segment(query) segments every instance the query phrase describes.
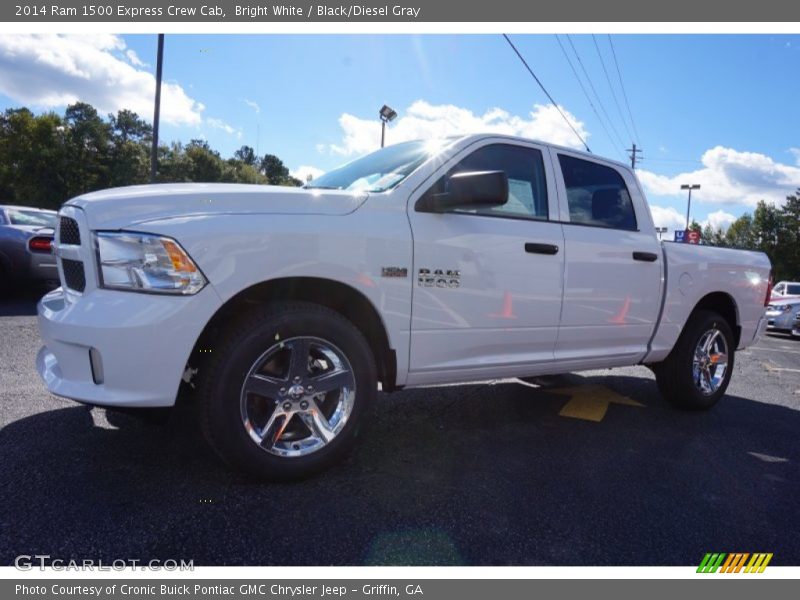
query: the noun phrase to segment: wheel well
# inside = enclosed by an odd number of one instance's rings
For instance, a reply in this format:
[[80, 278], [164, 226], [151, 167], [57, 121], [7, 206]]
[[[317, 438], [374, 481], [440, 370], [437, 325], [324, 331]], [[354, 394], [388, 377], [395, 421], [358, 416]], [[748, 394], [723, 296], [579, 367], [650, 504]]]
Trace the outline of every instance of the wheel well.
[[207, 355], [202, 351], [211, 346], [225, 325], [246, 311], [269, 302], [292, 301], [303, 301], [318, 304], [334, 310], [349, 320], [364, 336], [369, 344], [375, 358], [380, 382], [384, 391], [391, 391], [396, 388], [396, 354], [389, 344], [387, 333], [379, 314], [368, 298], [354, 288], [334, 280], [312, 277], [291, 277], [271, 280], [254, 285], [242, 291], [227, 301], [215, 314], [206, 326], [197, 341], [190, 357], [190, 365], [194, 368], [201, 368]]
[[736, 345], [738, 348], [741, 332], [741, 328], [738, 323], [738, 311], [734, 299], [728, 294], [724, 292], [714, 292], [703, 297], [695, 306], [693, 313], [699, 310], [710, 310], [718, 313], [725, 319], [733, 332]]

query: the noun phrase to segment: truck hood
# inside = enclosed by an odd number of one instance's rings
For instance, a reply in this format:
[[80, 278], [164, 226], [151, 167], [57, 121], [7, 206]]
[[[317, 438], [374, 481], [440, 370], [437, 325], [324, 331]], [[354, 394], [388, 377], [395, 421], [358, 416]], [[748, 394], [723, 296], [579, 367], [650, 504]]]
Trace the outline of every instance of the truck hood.
[[300, 188], [238, 184], [220, 184], [183, 183], [145, 185], [116, 188], [86, 194], [68, 201], [66, 205], [77, 207], [85, 212], [90, 229], [119, 229], [155, 220], [182, 217], [221, 214], [282, 214], [342, 216], [355, 211], [366, 199], [369, 194], [337, 190], [307, 190]]

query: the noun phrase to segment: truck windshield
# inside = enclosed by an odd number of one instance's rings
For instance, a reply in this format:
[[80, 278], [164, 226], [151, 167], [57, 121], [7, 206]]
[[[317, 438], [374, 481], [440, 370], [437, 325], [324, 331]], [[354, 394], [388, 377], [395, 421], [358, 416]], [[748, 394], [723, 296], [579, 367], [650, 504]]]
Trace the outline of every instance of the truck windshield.
[[383, 192], [396, 186], [424, 162], [445, 147], [447, 141], [455, 138], [446, 139], [406, 142], [384, 148], [322, 175], [305, 186], [306, 189], [328, 189], [379, 192]]

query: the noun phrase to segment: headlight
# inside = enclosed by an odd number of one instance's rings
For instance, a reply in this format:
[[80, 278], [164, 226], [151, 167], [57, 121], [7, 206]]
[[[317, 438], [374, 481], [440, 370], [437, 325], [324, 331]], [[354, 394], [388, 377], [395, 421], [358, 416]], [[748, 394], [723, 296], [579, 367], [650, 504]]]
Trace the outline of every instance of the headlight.
[[176, 241], [169, 238], [155, 235], [126, 232], [97, 232], [95, 236], [101, 287], [105, 288], [156, 293], [192, 295], [204, 288], [207, 281], [192, 260]]

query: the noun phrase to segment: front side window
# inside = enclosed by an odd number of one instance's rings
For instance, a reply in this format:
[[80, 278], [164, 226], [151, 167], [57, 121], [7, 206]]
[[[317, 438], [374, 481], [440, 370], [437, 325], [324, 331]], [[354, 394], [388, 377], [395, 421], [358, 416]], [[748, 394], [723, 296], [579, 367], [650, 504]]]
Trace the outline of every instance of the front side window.
[[426, 194], [437, 194], [446, 192], [448, 178], [456, 173], [486, 171], [504, 171], [508, 177], [509, 191], [508, 201], [500, 206], [455, 209], [451, 212], [495, 216], [519, 217], [543, 220], [548, 220], [548, 209], [547, 188], [542, 153], [537, 149], [507, 144], [491, 144], [478, 149], [462, 160], [444, 176], [438, 180]]
[[627, 230], [636, 230], [637, 226], [635, 214], [631, 198], [624, 180], [617, 170], [601, 164], [564, 155], [559, 155], [559, 161], [565, 184], [571, 223]]

